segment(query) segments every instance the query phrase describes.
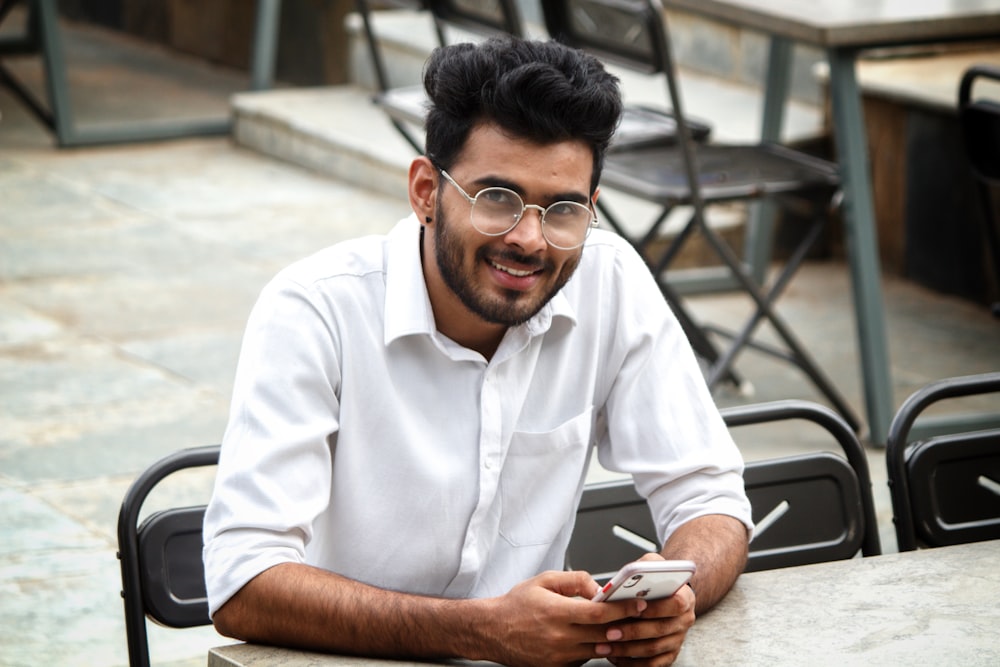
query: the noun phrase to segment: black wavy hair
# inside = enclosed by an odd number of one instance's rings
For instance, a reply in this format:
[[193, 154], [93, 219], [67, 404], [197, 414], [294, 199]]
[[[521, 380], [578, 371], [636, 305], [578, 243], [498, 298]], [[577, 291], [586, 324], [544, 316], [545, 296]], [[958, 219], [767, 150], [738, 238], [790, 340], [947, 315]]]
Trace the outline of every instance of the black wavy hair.
[[426, 119], [426, 154], [437, 167], [446, 170], [455, 162], [471, 130], [479, 123], [492, 122], [513, 135], [544, 144], [568, 140], [581, 140], [591, 146], [594, 155], [591, 194], [598, 184], [606, 150], [619, 121], [622, 105], [618, 79], [607, 72], [596, 58], [554, 41], [532, 41], [506, 36], [491, 39], [480, 44], [455, 44], [433, 50], [424, 70], [424, 85], [431, 103]]

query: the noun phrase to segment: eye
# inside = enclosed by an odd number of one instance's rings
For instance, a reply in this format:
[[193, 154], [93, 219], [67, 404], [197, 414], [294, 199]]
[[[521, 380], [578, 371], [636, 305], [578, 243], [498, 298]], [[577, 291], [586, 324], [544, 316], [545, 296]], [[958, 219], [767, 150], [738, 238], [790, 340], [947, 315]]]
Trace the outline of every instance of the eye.
[[579, 216], [581, 213], [581, 208], [575, 203], [563, 201], [565, 202], [557, 202], [551, 205], [547, 210], [547, 214], [563, 217]]
[[514, 208], [520, 210], [522, 203], [517, 194], [504, 188], [488, 188], [478, 192], [477, 199], [495, 206], [500, 206]]

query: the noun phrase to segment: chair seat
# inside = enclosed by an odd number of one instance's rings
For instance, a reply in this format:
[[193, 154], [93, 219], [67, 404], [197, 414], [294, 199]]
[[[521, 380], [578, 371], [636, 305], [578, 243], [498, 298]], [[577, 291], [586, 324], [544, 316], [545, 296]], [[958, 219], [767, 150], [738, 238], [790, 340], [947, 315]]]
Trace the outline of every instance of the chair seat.
[[[675, 117], [665, 111], [645, 106], [626, 106], [623, 111], [622, 118], [609, 147], [609, 154], [618, 151], [629, 151], [639, 148], [648, 147], [669, 146], [677, 143], [677, 122]], [[700, 143], [707, 140], [711, 132], [711, 128], [706, 122], [688, 119], [687, 124], [693, 140]]]
[[414, 85], [405, 87], [395, 88], [374, 95], [373, 100], [377, 106], [381, 108], [393, 119], [423, 126], [429, 100], [422, 85]]
[[[837, 167], [829, 162], [772, 144], [739, 146], [709, 144], [696, 146], [695, 152], [702, 198], [707, 202], [754, 198], [797, 192], [812, 188], [833, 191], [839, 184]], [[665, 205], [690, 203], [690, 192], [681, 151], [670, 147], [654, 147], [627, 153], [608, 154], [602, 182], [612, 188]]]

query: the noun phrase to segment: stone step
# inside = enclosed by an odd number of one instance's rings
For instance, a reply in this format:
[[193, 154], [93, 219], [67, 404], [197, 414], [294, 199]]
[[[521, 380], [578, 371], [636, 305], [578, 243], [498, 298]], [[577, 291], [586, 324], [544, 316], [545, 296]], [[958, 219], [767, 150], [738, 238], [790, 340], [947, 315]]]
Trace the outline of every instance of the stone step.
[[374, 191], [405, 198], [408, 167], [414, 155], [413, 149], [394, 128], [386, 115], [373, 105], [370, 90], [354, 84], [329, 87], [280, 89], [269, 91], [237, 94], [232, 99], [234, 121], [233, 136], [236, 143], [269, 156], [290, 162]]

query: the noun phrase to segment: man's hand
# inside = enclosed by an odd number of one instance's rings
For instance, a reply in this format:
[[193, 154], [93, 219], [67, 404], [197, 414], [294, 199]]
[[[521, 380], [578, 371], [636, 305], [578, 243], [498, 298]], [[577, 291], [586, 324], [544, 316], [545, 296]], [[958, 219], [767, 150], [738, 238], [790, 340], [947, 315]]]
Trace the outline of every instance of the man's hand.
[[[691, 587], [685, 586], [672, 597], [653, 601], [634, 599], [615, 602], [589, 602], [599, 587], [588, 574], [581, 572], [547, 572], [524, 582], [494, 601], [494, 613], [499, 625], [496, 647], [503, 652], [489, 658], [507, 665], [574, 665], [596, 658], [607, 658], [617, 665], [670, 666], [676, 658], [687, 631], [694, 622], [695, 597]], [[662, 558], [651, 554], [645, 558]]]
[[[596, 646], [596, 653], [617, 665], [639, 665], [653, 667], [671, 665], [676, 660], [688, 630], [695, 623], [695, 594], [690, 586], [684, 585], [671, 597], [648, 601], [648, 605], [638, 618], [621, 623], [613, 623], [606, 630], [607, 642]], [[642, 561], [665, 560], [660, 554], [649, 553], [642, 557]]]
[[653, 667], [672, 665], [677, 658], [687, 632], [695, 621], [695, 594], [691, 587], [685, 585], [670, 598], [648, 601], [648, 605], [638, 619], [610, 624], [606, 630], [607, 642], [596, 646], [596, 654], [619, 666], [634, 665]]
[[608, 633], [614, 623], [615, 627], [627, 625], [629, 620], [637, 620], [649, 604], [642, 600], [630, 600], [613, 603], [595, 603], [590, 601], [600, 588], [586, 572], [551, 572], [543, 573], [516, 586], [507, 594], [489, 601], [492, 607], [488, 614], [496, 625], [496, 642], [491, 648], [500, 652], [484, 657], [513, 667], [549, 665], [554, 666], [575, 665], [612, 654], [608, 646]]

